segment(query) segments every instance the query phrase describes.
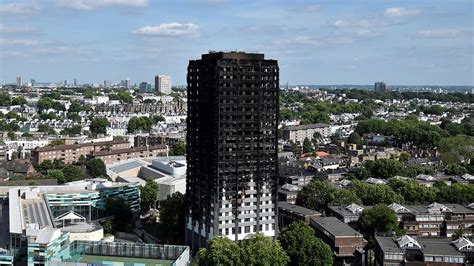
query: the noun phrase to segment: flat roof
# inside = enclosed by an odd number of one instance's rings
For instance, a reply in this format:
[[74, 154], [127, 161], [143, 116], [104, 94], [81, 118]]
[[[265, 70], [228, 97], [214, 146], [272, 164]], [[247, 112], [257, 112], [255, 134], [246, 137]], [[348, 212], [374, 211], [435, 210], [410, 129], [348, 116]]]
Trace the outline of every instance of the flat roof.
[[304, 125], [294, 126], [289, 126], [283, 129], [286, 130], [302, 130], [311, 129], [320, 128], [329, 127], [329, 124], [317, 123], [315, 124]]
[[453, 246], [450, 240], [436, 239], [429, 239], [419, 238], [417, 239], [418, 243], [422, 246], [422, 251], [424, 255], [440, 255], [457, 256], [464, 257], [464, 255], [458, 251], [456, 249], [454, 245]]
[[404, 251], [403, 250], [399, 248], [397, 242], [392, 238], [394, 237], [376, 236], [375, 235], [375, 239], [376, 241], [384, 252], [391, 252], [404, 253]]
[[300, 206], [292, 204], [289, 203], [284, 201], [280, 201], [279, 203], [278, 201], [278, 208], [281, 208], [304, 216], [313, 215], [320, 215], [322, 214], [317, 211], [313, 210]]
[[10, 188], [9, 191], [9, 221], [10, 233], [21, 234], [22, 234], [23, 230], [22, 226], [21, 209], [20, 199], [19, 195], [18, 188]]
[[310, 223], [315, 223], [319, 225], [321, 227], [326, 230], [331, 234], [337, 237], [343, 237], [347, 236], [356, 237], [362, 237], [362, 235], [358, 232], [346, 224], [335, 217], [320, 217], [316, 218], [312, 218]]

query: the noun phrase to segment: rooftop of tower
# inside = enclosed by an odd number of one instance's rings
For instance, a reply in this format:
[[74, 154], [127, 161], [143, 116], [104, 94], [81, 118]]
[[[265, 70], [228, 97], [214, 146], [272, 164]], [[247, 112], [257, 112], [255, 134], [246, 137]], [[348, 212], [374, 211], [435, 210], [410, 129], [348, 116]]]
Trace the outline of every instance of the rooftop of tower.
[[201, 60], [202, 59], [238, 59], [257, 60], [264, 60], [264, 54], [260, 53], [252, 53], [254, 52], [249, 53], [240, 51], [209, 51], [209, 53], [207, 54], [202, 54]]

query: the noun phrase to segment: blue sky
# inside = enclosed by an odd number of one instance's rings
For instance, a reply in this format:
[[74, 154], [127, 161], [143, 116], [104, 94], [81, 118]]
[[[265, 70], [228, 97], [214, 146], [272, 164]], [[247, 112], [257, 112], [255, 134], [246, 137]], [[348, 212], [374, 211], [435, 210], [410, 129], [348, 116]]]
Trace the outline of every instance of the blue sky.
[[77, 79], [79, 83], [101, 83], [105, 80], [119, 81], [130, 76], [132, 83], [152, 81], [155, 74], [172, 75], [174, 84], [184, 85], [188, 60], [193, 59], [210, 50], [234, 50], [257, 51], [279, 61], [281, 83], [300, 84], [369, 84], [383, 80], [390, 84], [421, 85], [474, 85], [474, 0], [326, 0], [322, 1], [218, 0], [36, 0], [17, 1], [2, 0], [0, 4], [0, 82], [12, 83], [19, 74], [25, 80], [56, 81]]

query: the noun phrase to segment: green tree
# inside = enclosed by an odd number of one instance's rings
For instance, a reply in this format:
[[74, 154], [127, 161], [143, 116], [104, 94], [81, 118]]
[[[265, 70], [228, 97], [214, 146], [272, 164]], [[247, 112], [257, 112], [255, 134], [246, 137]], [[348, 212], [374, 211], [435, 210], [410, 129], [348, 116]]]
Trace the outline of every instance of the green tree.
[[21, 96], [17, 97], [16, 97], [12, 99], [12, 103], [10, 104], [15, 105], [23, 105], [27, 104], [27, 102], [25, 98]]
[[167, 120], [162, 116], [160, 115], [156, 115], [152, 117], [152, 119], [155, 124], [159, 122], [164, 122]]
[[111, 126], [110, 125], [110, 122], [106, 119], [108, 118], [96, 118], [91, 121], [90, 127], [90, 131], [91, 133], [96, 135], [101, 134], [106, 134], [107, 132], [107, 127]]
[[133, 97], [126, 91], [121, 91], [117, 93], [118, 96], [120, 100], [124, 103], [132, 103], [133, 99]]
[[432, 202], [436, 200], [436, 192], [434, 189], [423, 186], [418, 185], [418, 183], [413, 179], [399, 179], [391, 178], [388, 184], [392, 189], [396, 193], [403, 197], [405, 203], [410, 204], [424, 204], [428, 202]]
[[82, 175], [82, 171], [80, 167], [73, 165], [67, 165], [62, 169], [65, 178], [65, 182], [71, 182], [80, 179], [81, 175]]
[[471, 147], [474, 146], [474, 137], [467, 136], [463, 135], [458, 135], [458, 136], [446, 138], [442, 139], [439, 146], [440, 157], [444, 164], [448, 165], [451, 164], [458, 164], [467, 160], [474, 157], [474, 152]]
[[149, 178], [146, 182], [146, 184], [140, 188], [141, 204], [141, 212], [144, 214], [148, 213], [148, 211], [152, 208], [154, 208], [156, 203], [158, 199], [159, 188], [159, 184], [155, 182], [152, 178]]
[[112, 234], [113, 232], [113, 226], [111, 220], [106, 220], [106, 221], [102, 223], [102, 227], [103, 227], [104, 234]]
[[241, 247], [243, 255], [243, 264], [248, 265], [262, 266], [265, 265], [287, 265], [289, 261], [289, 257], [288, 257], [278, 241], [274, 241], [269, 237], [267, 237], [261, 233], [257, 233], [249, 236], [240, 242]]
[[393, 231], [399, 234], [403, 232], [398, 228], [398, 223], [396, 213], [384, 204], [378, 204], [369, 209], [365, 209], [361, 214], [359, 219], [360, 229], [363, 234], [365, 238], [369, 240], [369, 247], [373, 247], [374, 243], [374, 236], [375, 232], [382, 233], [388, 233]]
[[335, 189], [332, 194], [332, 198], [334, 199], [332, 203], [338, 205], [346, 206], [352, 203], [361, 204], [362, 202], [361, 200], [354, 191], [346, 189]]
[[446, 175], [456, 175], [461, 176], [467, 173], [468, 171], [468, 169], [464, 166], [460, 164], [449, 164], [451, 165], [447, 165], [444, 171]]
[[305, 138], [303, 142], [303, 153], [309, 153], [313, 151], [313, 149], [311, 141], [307, 138]]
[[82, 121], [82, 117], [77, 113], [69, 112], [68, 111], [67, 118], [76, 122], [80, 122]]
[[13, 141], [17, 139], [16, 136], [15, 132], [11, 131], [8, 131], [7, 135], [9, 139]]
[[176, 144], [172, 146], [169, 152], [169, 155], [172, 156], [185, 155], [186, 153], [186, 144], [182, 142], [177, 142]]
[[106, 205], [106, 209], [109, 215], [113, 216], [112, 223], [113, 231], [131, 232], [133, 228], [133, 213], [129, 206], [124, 199], [125, 198], [118, 196], [120, 197], [111, 197], [107, 198]]
[[228, 265], [232, 266], [243, 265], [244, 261], [242, 260], [243, 252], [240, 246], [235, 242], [224, 236], [218, 236], [208, 241], [208, 248], [201, 248], [198, 253], [199, 265], [204, 265], [208, 266], [217, 265]]
[[308, 265], [333, 265], [333, 255], [330, 246], [325, 243], [320, 239], [315, 237], [313, 228], [303, 223], [299, 222], [297, 223], [293, 223], [284, 228], [280, 233], [278, 238], [287, 255], [289, 256], [291, 265], [299, 265], [303, 266]]
[[349, 136], [348, 139], [348, 143], [355, 144], [359, 145], [363, 143], [361, 136], [356, 132], [352, 132]]
[[297, 198], [297, 202], [296, 200], [297, 205], [303, 206], [310, 209], [317, 210], [324, 210], [328, 204], [334, 201], [334, 197], [333, 193], [335, 189], [331, 185], [328, 181], [312, 180], [308, 185], [304, 186], [302, 190], [298, 193]]
[[84, 165], [87, 163], [87, 159], [86, 158], [82, 153], [78, 159], [78, 160], [77, 164], [80, 165]]
[[11, 103], [11, 96], [6, 92], [0, 92], [0, 106], [9, 106]]
[[370, 173], [372, 177], [387, 179], [396, 175], [398, 175], [402, 174], [404, 168], [403, 167], [402, 163], [397, 160], [393, 159], [378, 159], [380, 160], [371, 161], [367, 161], [365, 165], [365, 167]]
[[381, 203], [387, 204], [396, 203], [403, 203], [403, 199], [400, 195], [393, 191], [390, 186], [381, 184], [377, 185], [368, 184], [362, 181], [358, 180], [352, 180], [350, 190], [354, 191], [361, 200], [364, 205], [373, 205]]
[[89, 160], [86, 164], [86, 168], [88, 173], [93, 177], [98, 177], [103, 176], [101, 177], [106, 177], [107, 175], [106, 167], [104, 163], [101, 159], [97, 159], [96, 158]]
[[144, 117], [132, 117], [129, 121], [127, 127], [128, 132], [131, 133], [138, 131], [144, 131], [149, 132], [154, 123], [152, 119], [142, 116]]
[[183, 228], [185, 228], [185, 224], [186, 208], [185, 202], [184, 195], [179, 192], [175, 192], [165, 200], [160, 203], [160, 226], [163, 231], [163, 237], [166, 243], [173, 244], [184, 244], [184, 233]]
[[410, 154], [406, 153], [407, 152], [404, 152], [400, 153], [399, 157], [399, 161], [404, 162], [409, 160], [410, 158]]
[[359, 167], [361, 168], [354, 168], [350, 169], [346, 176], [347, 179], [352, 180], [352, 179], [365, 180], [369, 178], [370, 177], [370, 173], [363, 167]]
[[54, 179], [56, 179], [59, 184], [61, 184], [65, 183], [66, 180], [64, 175], [63, 171], [54, 169], [48, 171], [48, 175], [47, 178]]
[[59, 145], [63, 145], [65, 144], [65, 140], [63, 139], [55, 139], [51, 141], [50, 144], [50, 145], [55, 146]]

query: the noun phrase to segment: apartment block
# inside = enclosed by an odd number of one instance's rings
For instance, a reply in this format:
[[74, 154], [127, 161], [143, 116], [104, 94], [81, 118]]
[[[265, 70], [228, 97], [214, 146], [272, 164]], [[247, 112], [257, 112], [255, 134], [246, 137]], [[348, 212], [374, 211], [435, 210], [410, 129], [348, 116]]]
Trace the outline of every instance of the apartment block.
[[89, 157], [92, 158], [100, 159], [106, 164], [110, 164], [131, 159], [139, 158], [156, 157], [167, 153], [167, 149], [166, 145], [155, 145], [157, 146], [145, 147], [135, 147], [124, 149], [104, 150], [92, 153]]
[[304, 139], [307, 138], [311, 141], [314, 137], [314, 133], [319, 133], [323, 137], [329, 137], [331, 134], [330, 126], [327, 124], [323, 124], [319, 123], [317, 124], [304, 125], [294, 126], [290, 126], [283, 129], [283, 139], [288, 141], [297, 142], [303, 143]]
[[110, 141], [91, 143], [75, 144], [65, 145], [61, 145], [42, 147], [38, 147], [32, 150], [32, 162], [38, 164], [42, 163], [46, 160], [54, 161], [55, 160], [60, 160], [66, 164], [70, 164], [78, 161], [81, 155], [85, 157], [93, 153], [98, 152], [104, 150], [114, 150], [130, 148], [130, 142], [123, 140], [125, 141]]

